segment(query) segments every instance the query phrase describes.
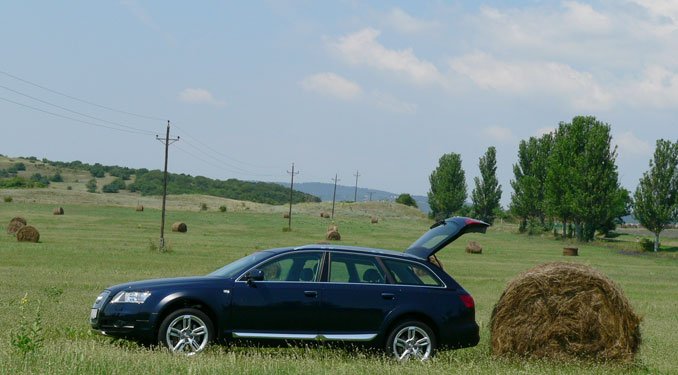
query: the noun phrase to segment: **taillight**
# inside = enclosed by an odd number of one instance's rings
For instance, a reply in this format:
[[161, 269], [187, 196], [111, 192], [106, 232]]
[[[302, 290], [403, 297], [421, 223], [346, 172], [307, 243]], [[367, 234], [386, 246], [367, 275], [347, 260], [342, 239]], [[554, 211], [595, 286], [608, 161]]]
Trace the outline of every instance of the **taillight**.
[[467, 294], [461, 294], [463, 295], [459, 295], [459, 297], [465, 306], [466, 308], [470, 309], [474, 308], [475, 302], [474, 304], [474, 300], [472, 296]]

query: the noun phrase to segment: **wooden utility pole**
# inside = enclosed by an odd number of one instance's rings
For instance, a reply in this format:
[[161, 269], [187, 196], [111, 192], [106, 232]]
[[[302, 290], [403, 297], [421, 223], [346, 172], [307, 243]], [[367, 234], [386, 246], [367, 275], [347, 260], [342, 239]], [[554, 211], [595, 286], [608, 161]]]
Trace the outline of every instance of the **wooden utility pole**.
[[299, 171], [295, 172], [294, 162], [293, 164], [292, 162], [292, 169], [291, 171], [287, 171], [287, 173], [291, 174], [290, 195], [289, 211], [288, 216], [288, 230], [292, 231], [291, 230], [292, 211], [293, 195], [293, 190], [294, 178], [295, 174], [299, 174]]
[[170, 130], [170, 122], [168, 119], [167, 124], [166, 135], [164, 139], [156, 135], [156, 139], [165, 145], [164, 173], [163, 186], [162, 212], [161, 217], [161, 226], [160, 233], [159, 250], [163, 252], [165, 248], [164, 233], [165, 220], [166, 206], [167, 184], [168, 176], [168, 149], [169, 145], [179, 140], [181, 137], [173, 138], [169, 138]]
[[340, 181], [337, 177], [337, 174], [335, 174], [335, 178], [333, 179], [334, 183], [333, 203], [332, 206], [332, 216], [331, 214], [332, 219], [334, 218], [335, 206], [336, 194], [336, 190], [337, 182]]
[[359, 175], [360, 176], [358, 169], [354, 175], [356, 178], [355, 186], [354, 197], [354, 202], [358, 201], [357, 200], [358, 181], [358, 179]]

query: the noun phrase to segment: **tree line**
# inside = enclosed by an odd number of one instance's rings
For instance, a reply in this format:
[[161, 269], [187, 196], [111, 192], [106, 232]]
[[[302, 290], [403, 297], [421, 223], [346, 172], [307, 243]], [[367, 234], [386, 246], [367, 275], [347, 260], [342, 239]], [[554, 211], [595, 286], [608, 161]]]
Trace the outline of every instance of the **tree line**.
[[[659, 233], [671, 223], [678, 220], [678, 141], [659, 140], [649, 170], [643, 175], [634, 194], [620, 186], [616, 162], [617, 151], [611, 142], [610, 125], [599, 121], [594, 116], [578, 116], [568, 123], [562, 121], [554, 132], [523, 140], [519, 144], [517, 163], [513, 165], [514, 178], [510, 181], [513, 191], [508, 211], [519, 221], [519, 231], [531, 233], [550, 231], [563, 238], [575, 238], [580, 241], [592, 241], [597, 232], [606, 234], [621, 222], [621, 217], [633, 213], [643, 226], [655, 234], [655, 251], [659, 245]], [[472, 206], [466, 208], [467, 189], [459, 153], [444, 154], [429, 179], [431, 187], [428, 197], [433, 217], [440, 218], [466, 212], [491, 224], [501, 211], [499, 203], [502, 191], [496, 177], [496, 150], [491, 146], [479, 162], [480, 176], [474, 179], [475, 186], [471, 195]]]

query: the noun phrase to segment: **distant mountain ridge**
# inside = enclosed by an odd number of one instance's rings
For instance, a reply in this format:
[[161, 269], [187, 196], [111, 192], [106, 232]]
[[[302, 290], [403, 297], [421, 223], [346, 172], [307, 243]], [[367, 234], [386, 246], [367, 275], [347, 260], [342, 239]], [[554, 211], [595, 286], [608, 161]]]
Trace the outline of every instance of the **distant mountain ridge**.
[[[394, 201], [401, 194], [380, 190], [358, 187], [357, 192], [354, 186], [337, 185], [336, 189], [336, 201], [354, 201], [354, 196], [356, 201], [360, 202], [369, 201]], [[306, 183], [294, 183], [294, 190], [298, 191], [318, 197], [323, 201], [332, 201], [334, 188], [334, 183], [304, 182]], [[430, 212], [430, 208], [428, 204], [428, 198], [425, 196], [412, 195], [417, 203], [419, 209], [426, 213]], [[289, 187], [289, 183], [281, 183], [281, 185]]]

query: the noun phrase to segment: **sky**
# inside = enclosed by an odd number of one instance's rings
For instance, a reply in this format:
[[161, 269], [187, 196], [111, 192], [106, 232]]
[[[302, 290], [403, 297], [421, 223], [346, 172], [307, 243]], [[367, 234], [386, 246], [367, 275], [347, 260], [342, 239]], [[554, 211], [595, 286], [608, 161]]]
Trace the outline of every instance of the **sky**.
[[591, 115], [610, 125], [621, 185], [632, 191], [648, 167], [657, 139], [678, 140], [678, 2], [670, 0], [528, 1], [42, 1], [25, 0], [0, 2], [0, 154], [154, 169], [163, 169], [164, 147], [155, 135], [164, 136], [169, 120], [172, 138], [180, 139], [169, 146], [169, 171], [220, 179], [289, 181], [293, 162], [298, 182], [330, 182], [337, 175], [340, 185], [354, 186], [358, 170], [358, 186], [420, 196], [429, 192], [429, 177], [443, 154], [455, 152], [462, 156], [469, 196], [478, 173], [478, 160], [490, 146], [496, 147], [503, 206], [508, 206], [519, 141], [548, 132], [579, 115]]

